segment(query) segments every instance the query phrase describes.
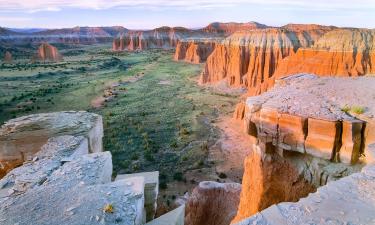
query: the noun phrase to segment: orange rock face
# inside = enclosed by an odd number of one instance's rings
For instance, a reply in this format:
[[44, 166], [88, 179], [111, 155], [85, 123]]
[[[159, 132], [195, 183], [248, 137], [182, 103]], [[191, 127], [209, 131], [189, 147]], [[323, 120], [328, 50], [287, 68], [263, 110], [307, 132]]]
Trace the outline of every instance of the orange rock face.
[[191, 196], [186, 204], [185, 215], [185, 225], [228, 225], [233, 218], [236, 214], [240, 198], [241, 185], [236, 183], [219, 183], [208, 181], [204, 181], [199, 184], [193, 191]]
[[43, 45], [42, 43], [38, 49], [37, 56], [37, 58], [38, 60], [43, 61], [57, 62], [61, 60], [62, 60], [62, 56], [59, 53], [56, 47], [53, 46], [47, 43], [43, 43]]
[[4, 62], [7, 63], [12, 63], [13, 62], [13, 58], [11, 53], [8, 51], [6, 51], [4, 57]]
[[207, 58], [212, 52], [216, 45], [215, 41], [179, 41], [177, 44], [175, 54], [173, 59], [177, 61], [182, 60], [188, 62], [197, 64], [205, 62]]
[[311, 73], [319, 75], [328, 76], [336, 75], [343, 76], [357, 76], [375, 72], [375, 44], [374, 31], [362, 29], [340, 29], [333, 27], [299, 25], [290, 24], [280, 28], [258, 29], [245, 32], [237, 32], [227, 38], [224, 43], [216, 46], [212, 54], [208, 57], [206, 65], [201, 77], [201, 83], [213, 83], [221, 80], [226, 79], [229, 85], [235, 87], [242, 86], [247, 87], [250, 95], [257, 95], [267, 90], [274, 85], [275, 78], [278, 78], [299, 73]]
[[[276, 28], [260, 29], [243, 32], [237, 32], [226, 39], [223, 44], [216, 46], [212, 54], [208, 57], [206, 66], [201, 76], [202, 83], [212, 82], [216, 82], [223, 79], [227, 79], [229, 86], [244, 86], [249, 88], [253, 92], [261, 92], [255, 89], [267, 88], [261, 86], [269, 81], [281, 61], [288, 56], [294, 54], [297, 49], [301, 47], [306, 47], [312, 44], [318, 36], [327, 29], [301, 31], [296, 29]], [[311, 35], [306, 34], [311, 33]]]
[[301, 179], [298, 172], [294, 166], [289, 163], [279, 155], [275, 153], [272, 145], [268, 144], [263, 146], [267, 154], [265, 155], [259, 151], [253, 151], [245, 160], [245, 168], [242, 185], [241, 199], [236, 217], [233, 219], [232, 223], [236, 223], [278, 202], [291, 201], [296, 201], [300, 198], [305, 196], [310, 193], [315, 191], [315, 187], [303, 179]]

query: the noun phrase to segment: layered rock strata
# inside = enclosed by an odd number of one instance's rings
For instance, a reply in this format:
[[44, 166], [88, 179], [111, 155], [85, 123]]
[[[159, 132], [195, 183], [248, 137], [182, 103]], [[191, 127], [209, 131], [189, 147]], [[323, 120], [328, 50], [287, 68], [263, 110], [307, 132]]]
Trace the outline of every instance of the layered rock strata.
[[78, 135], [85, 136], [88, 140], [89, 152], [102, 152], [102, 145], [103, 129], [101, 116], [94, 114], [83, 112], [58, 112], [56, 113], [45, 113], [27, 116], [22, 117], [10, 120], [0, 127], [0, 177], [2, 177], [9, 171], [15, 167], [21, 165], [24, 161], [32, 159], [33, 155], [45, 144], [49, 138], [62, 135]]
[[301, 47], [308, 47], [318, 39], [322, 34], [330, 29], [326, 27], [318, 27], [314, 29], [296, 29], [287, 27], [285, 28], [278, 28], [258, 29], [242, 32], [237, 32], [229, 37], [221, 44], [216, 46], [213, 52], [208, 58], [205, 68], [202, 73], [201, 78], [202, 83], [216, 82], [226, 78], [229, 85], [234, 87], [243, 86], [248, 87], [249, 90], [261, 88], [261, 85], [267, 83], [274, 73], [279, 63], [285, 58], [293, 54]]
[[375, 73], [375, 67], [373, 66], [375, 62], [375, 30], [357, 29], [342, 29], [329, 32], [324, 35], [310, 48], [301, 48], [294, 54], [287, 58], [279, 65], [275, 74], [276, 78], [291, 74], [302, 73], [311, 73], [323, 76], [362, 76], [360, 75]]
[[179, 61], [183, 61], [196, 64], [202, 63], [206, 61], [208, 57], [212, 52], [217, 42], [216, 40], [193, 40], [189, 41], [179, 41], [177, 44], [174, 56], [174, 60]]
[[236, 214], [241, 190], [241, 185], [236, 183], [219, 183], [208, 181], [204, 181], [199, 184], [193, 191], [186, 204], [185, 225], [226, 225], [230, 223], [230, 222]]
[[53, 46], [47, 43], [44, 43], [39, 46], [36, 57], [36, 60], [46, 62], [57, 62], [62, 60], [62, 57], [59, 53], [56, 47]]
[[323, 76], [357, 76], [372, 73], [374, 73], [374, 31], [363, 29], [351, 29], [319, 26], [317, 25], [295, 25], [291, 24], [280, 28], [257, 29], [243, 32], [237, 32], [225, 39], [224, 43], [216, 45], [212, 53], [207, 59], [206, 65], [201, 75], [201, 83], [214, 83], [222, 80], [226, 80], [230, 86], [236, 87], [241, 86], [247, 87], [250, 95], [256, 95], [264, 92], [274, 85], [274, 79], [303, 72], [312, 73]]
[[[375, 84], [375, 79], [368, 77], [354, 79], [332, 78], [319, 78], [313, 75], [302, 74], [286, 78], [276, 82], [275, 87], [262, 95], [248, 98], [246, 104], [242, 103], [238, 106], [234, 115], [235, 118], [243, 119], [244, 131], [255, 139], [252, 153], [245, 160], [245, 170], [243, 178], [241, 197], [238, 212], [232, 223], [238, 222], [274, 204], [287, 201], [294, 202], [314, 191], [316, 188], [360, 170], [364, 162], [364, 155], [367, 155], [368, 146], [375, 141], [372, 136], [365, 132], [366, 121], [356, 118], [356, 109], [360, 107], [364, 109], [361, 115], [371, 121], [375, 111], [375, 105], [373, 101], [369, 100], [374, 93], [366, 89]], [[343, 111], [344, 106], [351, 108]]]

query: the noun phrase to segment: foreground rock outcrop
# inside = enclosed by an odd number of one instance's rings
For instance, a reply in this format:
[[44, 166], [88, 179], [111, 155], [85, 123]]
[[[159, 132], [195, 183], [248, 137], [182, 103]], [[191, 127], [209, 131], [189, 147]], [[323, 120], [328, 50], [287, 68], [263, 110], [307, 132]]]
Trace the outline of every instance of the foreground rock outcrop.
[[57, 62], [62, 60], [62, 55], [58, 52], [57, 48], [52, 45], [47, 43], [44, 43], [39, 46], [36, 57], [34, 58], [38, 61], [47, 62]]
[[[272, 206], [236, 224], [237, 225], [263, 224], [278, 225], [289, 224], [287, 225], [312, 224], [373, 224], [375, 221], [374, 187], [375, 183], [375, 165], [373, 160], [358, 173], [353, 174], [340, 180], [331, 182], [320, 188], [315, 193], [311, 194], [307, 197], [302, 199], [295, 203], [280, 203]], [[367, 151], [372, 158], [375, 156], [375, 146], [368, 146], [371, 150]]]
[[102, 144], [103, 130], [102, 119], [99, 115], [83, 112], [59, 112], [57, 113], [45, 113], [27, 116], [22, 117], [10, 120], [3, 125], [0, 129], [0, 178], [4, 176], [7, 172], [20, 165], [24, 162], [33, 158], [33, 155], [38, 152], [43, 145], [46, 144], [49, 138], [60, 135], [77, 135], [84, 136], [88, 139], [89, 147], [89, 151], [93, 153], [102, 151]]
[[241, 198], [237, 215], [232, 223], [238, 222], [272, 205], [282, 202], [294, 202], [314, 191], [321, 186], [361, 170], [365, 162], [369, 147], [375, 140], [370, 134], [374, 131], [366, 132], [366, 125], [372, 127], [375, 105], [371, 98], [373, 91], [369, 91], [370, 87], [375, 84], [375, 79], [371, 77], [364, 77], [355, 79], [343, 78], [322, 78], [312, 75], [301, 74], [278, 80], [274, 88], [261, 95], [248, 98], [245, 104], [241, 104], [237, 107], [234, 117], [243, 120], [245, 132], [255, 140], [252, 152], [245, 160], [245, 169], [242, 186]]
[[199, 184], [193, 191], [186, 204], [185, 225], [226, 225], [230, 223], [230, 222], [236, 214], [241, 190], [241, 185], [236, 183], [219, 183], [208, 181], [204, 181]]
[[[35, 153], [20, 166], [8, 172], [0, 181], [0, 223], [6, 225], [16, 224], [23, 225], [33, 224], [44, 225], [112, 224], [135, 225], [149, 224], [156, 225], [182, 225], [184, 218], [184, 210], [183, 206], [164, 215], [157, 219], [153, 220], [156, 209], [156, 201], [158, 193], [158, 172], [141, 173], [135, 174], [120, 175], [112, 183], [112, 158], [110, 152], [102, 152], [101, 145], [92, 145], [93, 135], [101, 144], [102, 130], [92, 130], [93, 125], [101, 127], [98, 123], [101, 119], [100, 115], [84, 112], [62, 112], [57, 113], [30, 115], [24, 123], [26, 118], [12, 120], [7, 123], [7, 132], [0, 135], [8, 135], [13, 133], [12, 137], [19, 141], [22, 136], [25, 142], [32, 146], [34, 134], [39, 134], [43, 131], [51, 131], [46, 133], [51, 137]], [[64, 135], [68, 133], [75, 135]], [[87, 132], [92, 134], [87, 136]], [[5, 150], [8, 146], [3, 146]]]

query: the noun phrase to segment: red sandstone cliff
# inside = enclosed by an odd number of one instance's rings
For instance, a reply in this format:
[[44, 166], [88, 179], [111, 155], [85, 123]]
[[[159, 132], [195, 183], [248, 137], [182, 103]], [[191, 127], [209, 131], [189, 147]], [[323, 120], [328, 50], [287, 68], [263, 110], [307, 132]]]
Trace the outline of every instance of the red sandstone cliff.
[[226, 79], [229, 86], [243, 86], [247, 87], [250, 95], [254, 95], [262, 93], [274, 84], [274, 77], [280, 77], [303, 72], [314, 73], [320, 75], [335, 75], [348, 76], [361, 75], [374, 72], [374, 34], [374, 30], [356, 29], [338, 29], [334, 27], [327, 27], [315, 25], [299, 25], [291, 24], [280, 28], [264, 29], [260, 29], [243, 32], [238, 32], [230, 36], [221, 44], [216, 45], [212, 53], [208, 58], [205, 68], [201, 76], [201, 83], [211, 83]]
[[326, 27], [307, 28], [303, 29], [301, 27], [295, 28], [280, 28], [258, 29], [245, 32], [238, 32], [230, 36], [221, 44], [216, 46], [212, 54], [208, 57], [206, 65], [201, 77], [201, 83], [215, 82], [226, 78], [230, 86], [247, 86], [249, 90], [261, 88], [262, 83], [267, 83], [272, 76], [280, 62], [285, 58], [295, 53], [296, 50], [301, 47], [307, 47], [316, 41], [321, 34], [331, 29]]
[[36, 58], [37, 58], [37, 60], [45, 62], [45, 61], [56, 62], [62, 60], [62, 56], [59, 53], [56, 47], [53, 46], [47, 43], [44, 43], [39, 46]]
[[7, 63], [12, 63], [13, 62], [13, 58], [11, 53], [8, 51], [6, 51], [4, 55], [4, 62]]
[[177, 43], [176, 50], [174, 56], [174, 60], [179, 61], [177, 60], [181, 60], [192, 63], [196, 63], [196, 64], [205, 62], [208, 57], [212, 52], [215, 47], [217, 41], [213, 40], [197, 41], [191, 40], [193, 41], [180, 41]]
[[298, 49], [297, 53], [292, 55], [284, 60], [280, 65], [275, 73], [276, 77], [281, 77], [287, 75], [305, 72], [306, 73], [311, 73], [323, 76], [330, 76], [334, 75], [343, 76], [358, 76], [370, 73], [375, 73], [375, 30], [355, 29], [343, 29], [341, 30], [337, 30], [327, 33], [321, 38], [310, 48], [304, 48]]

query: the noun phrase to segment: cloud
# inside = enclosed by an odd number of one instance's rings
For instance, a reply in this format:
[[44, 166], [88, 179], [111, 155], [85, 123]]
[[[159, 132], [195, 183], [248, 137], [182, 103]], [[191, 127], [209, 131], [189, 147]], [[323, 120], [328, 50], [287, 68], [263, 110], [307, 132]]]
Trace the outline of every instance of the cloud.
[[100, 10], [114, 8], [137, 8], [156, 9], [160, 10], [165, 9], [193, 10], [221, 8], [252, 4], [268, 7], [288, 7], [294, 9], [328, 10], [368, 10], [375, 9], [375, 0], [329, 0], [331, 1], [323, 0], [249, 0], [78, 0], [0, 0], [0, 11], [15, 12], [29, 12], [31, 13], [41, 11], [58, 11], [67, 8], [85, 9]]

